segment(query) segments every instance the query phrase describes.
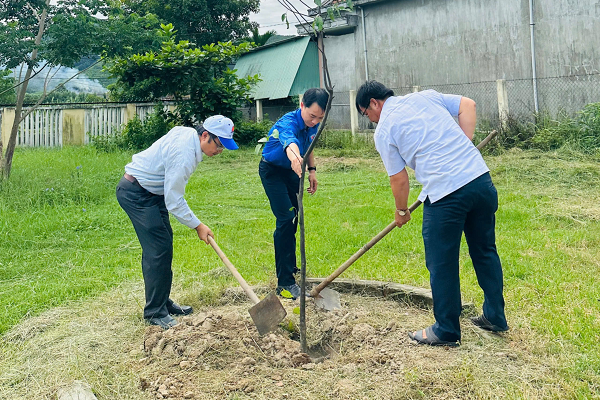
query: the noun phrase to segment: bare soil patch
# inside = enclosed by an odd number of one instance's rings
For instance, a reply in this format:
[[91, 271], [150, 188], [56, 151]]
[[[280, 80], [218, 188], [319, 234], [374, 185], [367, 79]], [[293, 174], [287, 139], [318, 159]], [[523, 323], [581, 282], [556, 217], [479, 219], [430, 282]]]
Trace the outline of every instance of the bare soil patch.
[[338, 398], [356, 399], [369, 398], [494, 398], [507, 396], [528, 386], [527, 391], [544, 393], [544, 382], [531, 382], [530, 376], [540, 377], [551, 375], [551, 367], [539, 359], [532, 363], [530, 354], [508, 335], [503, 336], [486, 333], [463, 321], [465, 343], [458, 349], [424, 347], [415, 344], [407, 336], [408, 331], [426, 327], [431, 321], [431, 312], [393, 301], [344, 294], [345, 309], [332, 312], [317, 310], [309, 299], [308, 326], [309, 355], [302, 353], [295, 328], [299, 318], [293, 311], [298, 302], [286, 302], [289, 319], [285, 328], [260, 338], [247, 313], [248, 304], [229, 304], [205, 310], [181, 319], [180, 325], [168, 331], [148, 326], [143, 337], [143, 356], [134, 363], [140, 377], [140, 388], [152, 398], [163, 399]]

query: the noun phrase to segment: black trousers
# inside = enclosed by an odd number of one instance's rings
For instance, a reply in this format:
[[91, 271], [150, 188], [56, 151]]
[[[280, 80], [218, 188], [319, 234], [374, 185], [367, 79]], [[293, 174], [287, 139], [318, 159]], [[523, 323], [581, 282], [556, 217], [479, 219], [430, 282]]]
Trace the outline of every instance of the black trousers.
[[138, 184], [122, 178], [116, 187], [116, 196], [119, 203], [131, 220], [142, 248], [142, 269], [145, 286], [145, 295], [146, 303], [144, 309], [144, 318], [148, 319], [156, 317], [161, 318], [168, 315], [167, 304], [171, 302], [169, 298], [172, 284], [173, 232], [170, 224], [168, 211], [164, 201], [164, 196], [152, 194]]
[[296, 261], [296, 242], [298, 201], [297, 196], [299, 189], [300, 179], [293, 170], [276, 166], [263, 160], [259, 165], [259, 174], [266, 194], [270, 202], [271, 209], [276, 219], [276, 227], [273, 236], [274, 240], [276, 271], [279, 286], [287, 286], [295, 283], [294, 274], [297, 270]]
[[461, 299], [459, 275], [459, 252], [463, 230], [478, 282], [484, 293], [483, 313], [490, 322], [500, 327], [508, 327], [504, 311], [503, 284], [503, 273], [495, 242], [495, 213], [498, 207], [498, 196], [489, 174], [486, 173], [456, 191], [434, 203], [430, 202], [428, 198], [424, 201], [422, 234], [425, 246], [426, 265], [430, 273], [430, 283], [432, 291], [435, 322], [432, 330], [442, 340], [453, 341], [460, 340], [461, 336], [459, 317], [461, 313]]

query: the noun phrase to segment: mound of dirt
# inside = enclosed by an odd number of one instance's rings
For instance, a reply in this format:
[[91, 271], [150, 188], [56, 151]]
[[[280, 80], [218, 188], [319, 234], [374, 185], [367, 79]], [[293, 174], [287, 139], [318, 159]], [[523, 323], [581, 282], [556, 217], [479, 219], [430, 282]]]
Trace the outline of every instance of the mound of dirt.
[[[307, 339], [309, 346], [308, 354], [302, 353], [297, 331], [298, 315], [294, 311], [299, 302], [285, 302], [288, 316], [276, 332], [260, 337], [248, 313], [249, 303], [226, 305], [204, 310], [180, 319], [180, 324], [166, 332], [155, 326], [146, 328], [143, 340], [144, 357], [138, 360], [140, 387], [155, 399], [276, 398], [298, 398], [300, 389], [303, 398], [321, 398], [326, 395], [341, 398], [392, 398], [423, 385], [420, 379], [424, 378], [430, 391], [440, 391], [446, 397], [447, 388], [436, 388], [438, 378], [447, 373], [452, 375], [464, 368], [464, 353], [443, 348], [427, 348], [415, 345], [407, 338], [406, 331], [424, 327], [430, 317], [429, 311], [407, 308], [393, 301], [345, 295], [345, 309], [334, 312], [319, 311], [309, 299], [307, 307]], [[477, 350], [477, 364], [482, 363], [481, 374], [500, 366], [498, 362], [485, 363], [494, 355], [489, 353], [489, 342], [486, 349]], [[521, 364], [513, 349], [502, 348], [502, 354], [510, 354], [501, 360], [505, 375], [507, 370], [506, 363]], [[488, 337], [491, 341], [504, 347], [501, 336]], [[462, 397], [466, 392], [452, 392], [450, 397]]]

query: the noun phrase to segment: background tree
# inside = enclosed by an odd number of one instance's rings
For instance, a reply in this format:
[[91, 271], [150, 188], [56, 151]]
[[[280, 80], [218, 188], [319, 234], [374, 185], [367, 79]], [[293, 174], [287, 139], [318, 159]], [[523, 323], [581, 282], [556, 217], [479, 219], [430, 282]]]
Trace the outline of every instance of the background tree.
[[159, 52], [153, 51], [115, 60], [108, 69], [118, 81], [110, 87], [113, 97], [119, 101], [144, 100], [153, 100], [168, 96], [174, 98], [178, 105], [176, 113], [169, 116], [178, 123], [189, 124], [215, 114], [223, 114], [237, 119], [238, 108], [248, 102], [251, 88], [259, 81], [258, 76], [251, 76], [241, 79], [227, 66], [238, 57], [252, 48], [248, 42], [235, 46], [230, 42], [205, 45], [198, 49], [188, 41], [176, 41], [174, 27], [170, 24], [162, 26], [163, 43]]
[[[43, 104], [54, 103], [90, 103], [94, 102], [96, 103], [106, 101], [104, 97], [91, 93], [76, 93], [68, 90], [63, 87], [53, 91], [44, 97]], [[40, 101], [41, 94], [39, 93], [27, 93], [24, 100], [24, 104], [35, 104]]]
[[[109, 2], [97, 0], [13, 0], [0, 2], [0, 65], [12, 69], [22, 65], [26, 67], [22, 82], [18, 88], [15, 109], [15, 118], [5, 152], [3, 150], [5, 144], [0, 140], [0, 169], [2, 178], [9, 178], [19, 124], [37, 105], [23, 113], [23, 104], [29, 80], [33, 76], [43, 71], [46, 67], [61, 65], [71, 67], [84, 56], [96, 55], [100, 54], [104, 57], [127, 54], [157, 45], [156, 36], [157, 19], [151, 15], [140, 16], [123, 10], [119, 0]], [[43, 95], [38, 104], [45, 100]]]
[[0, 70], [0, 104], [15, 104], [16, 98], [15, 91], [13, 87], [14, 83], [13, 79], [9, 76], [12, 72], [9, 70]]
[[258, 28], [254, 26], [251, 30], [249, 35], [241, 39], [239, 42], [248, 42], [253, 43], [257, 46], [261, 46], [265, 45], [268, 40], [272, 37], [277, 35], [277, 31], [273, 30], [268, 31], [263, 34], [260, 34]]
[[148, 13], [155, 14], [163, 24], [173, 24], [180, 38], [195, 43], [199, 46], [212, 43], [232, 41], [236, 42], [245, 37], [252, 28], [257, 28], [258, 24], [249, 20], [250, 13], [259, 11], [260, 0], [122, 0], [128, 9], [141, 15]]

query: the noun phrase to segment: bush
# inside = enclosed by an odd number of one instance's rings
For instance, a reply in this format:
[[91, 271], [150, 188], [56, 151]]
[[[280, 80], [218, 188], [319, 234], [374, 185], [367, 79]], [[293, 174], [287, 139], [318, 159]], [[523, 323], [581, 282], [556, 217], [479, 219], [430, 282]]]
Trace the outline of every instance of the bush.
[[600, 103], [593, 103], [586, 106], [575, 118], [564, 112], [559, 112], [555, 119], [547, 112], [542, 112], [530, 117], [522, 117], [508, 116], [505, 126], [497, 128], [499, 132], [497, 143], [498, 149], [510, 149], [515, 147], [523, 149], [536, 149], [544, 151], [552, 151], [568, 145], [573, 149], [587, 153], [592, 153], [600, 149]]
[[234, 140], [240, 145], [254, 145], [258, 143], [258, 140], [267, 136], [273, 124], [273, 122], [265, 118], [263, 121], [259, 122], [247, 121], [243, 121], [235, 124], [235, 129]]
[[96, 137], [92, 138], [92, 144], [96, 149], [107, 152], [112, 152], [120, 150], [143, 150], [149, 147], [153, 143], [168, 132], [174, 125], [174, 123], [167, 121], [163, 114], [161, 105], [157, 105], [154, 113], [150, 114], [143, 122], [137, 116], [132, 120], [128, 122], [121, 133], [112, 136], [104, 137]]
[[354, 144], [352, 132], [348, 130], [331, 130], [325, 129], [319, 139], [319, 141], [316, 146], [319, 148], [336, 149], [351, 148]]
[[577, 121], [567, 114], [563, 112], [559, 112], [557, 118], [551, 118], [549, 114], [545, 113], [538, 116], [535, 135], [531, 138], [529, 148], [538, 149], [544, 151], [556, 150], [571, 141], [572, 137], [576, 136], [579, 129]]
[[498, 141], [503, 149], [508, 149], [516, 147], [524, 149], [531, 147], [531, 141], [536, 132], [536, 126], [531, 117], [527, 117], [511, 115], [508, 115], [504, 127], [499, 128], [498, 133]]
[[594, 153], [600, 149], [600, 102], [598, 103], [591, 103], [585, 106], [583, 110], [578, 113], [579, 126], [580, 128], [576, 136], [572, 138], [572, 142], [582, 151], [588, 153]]

